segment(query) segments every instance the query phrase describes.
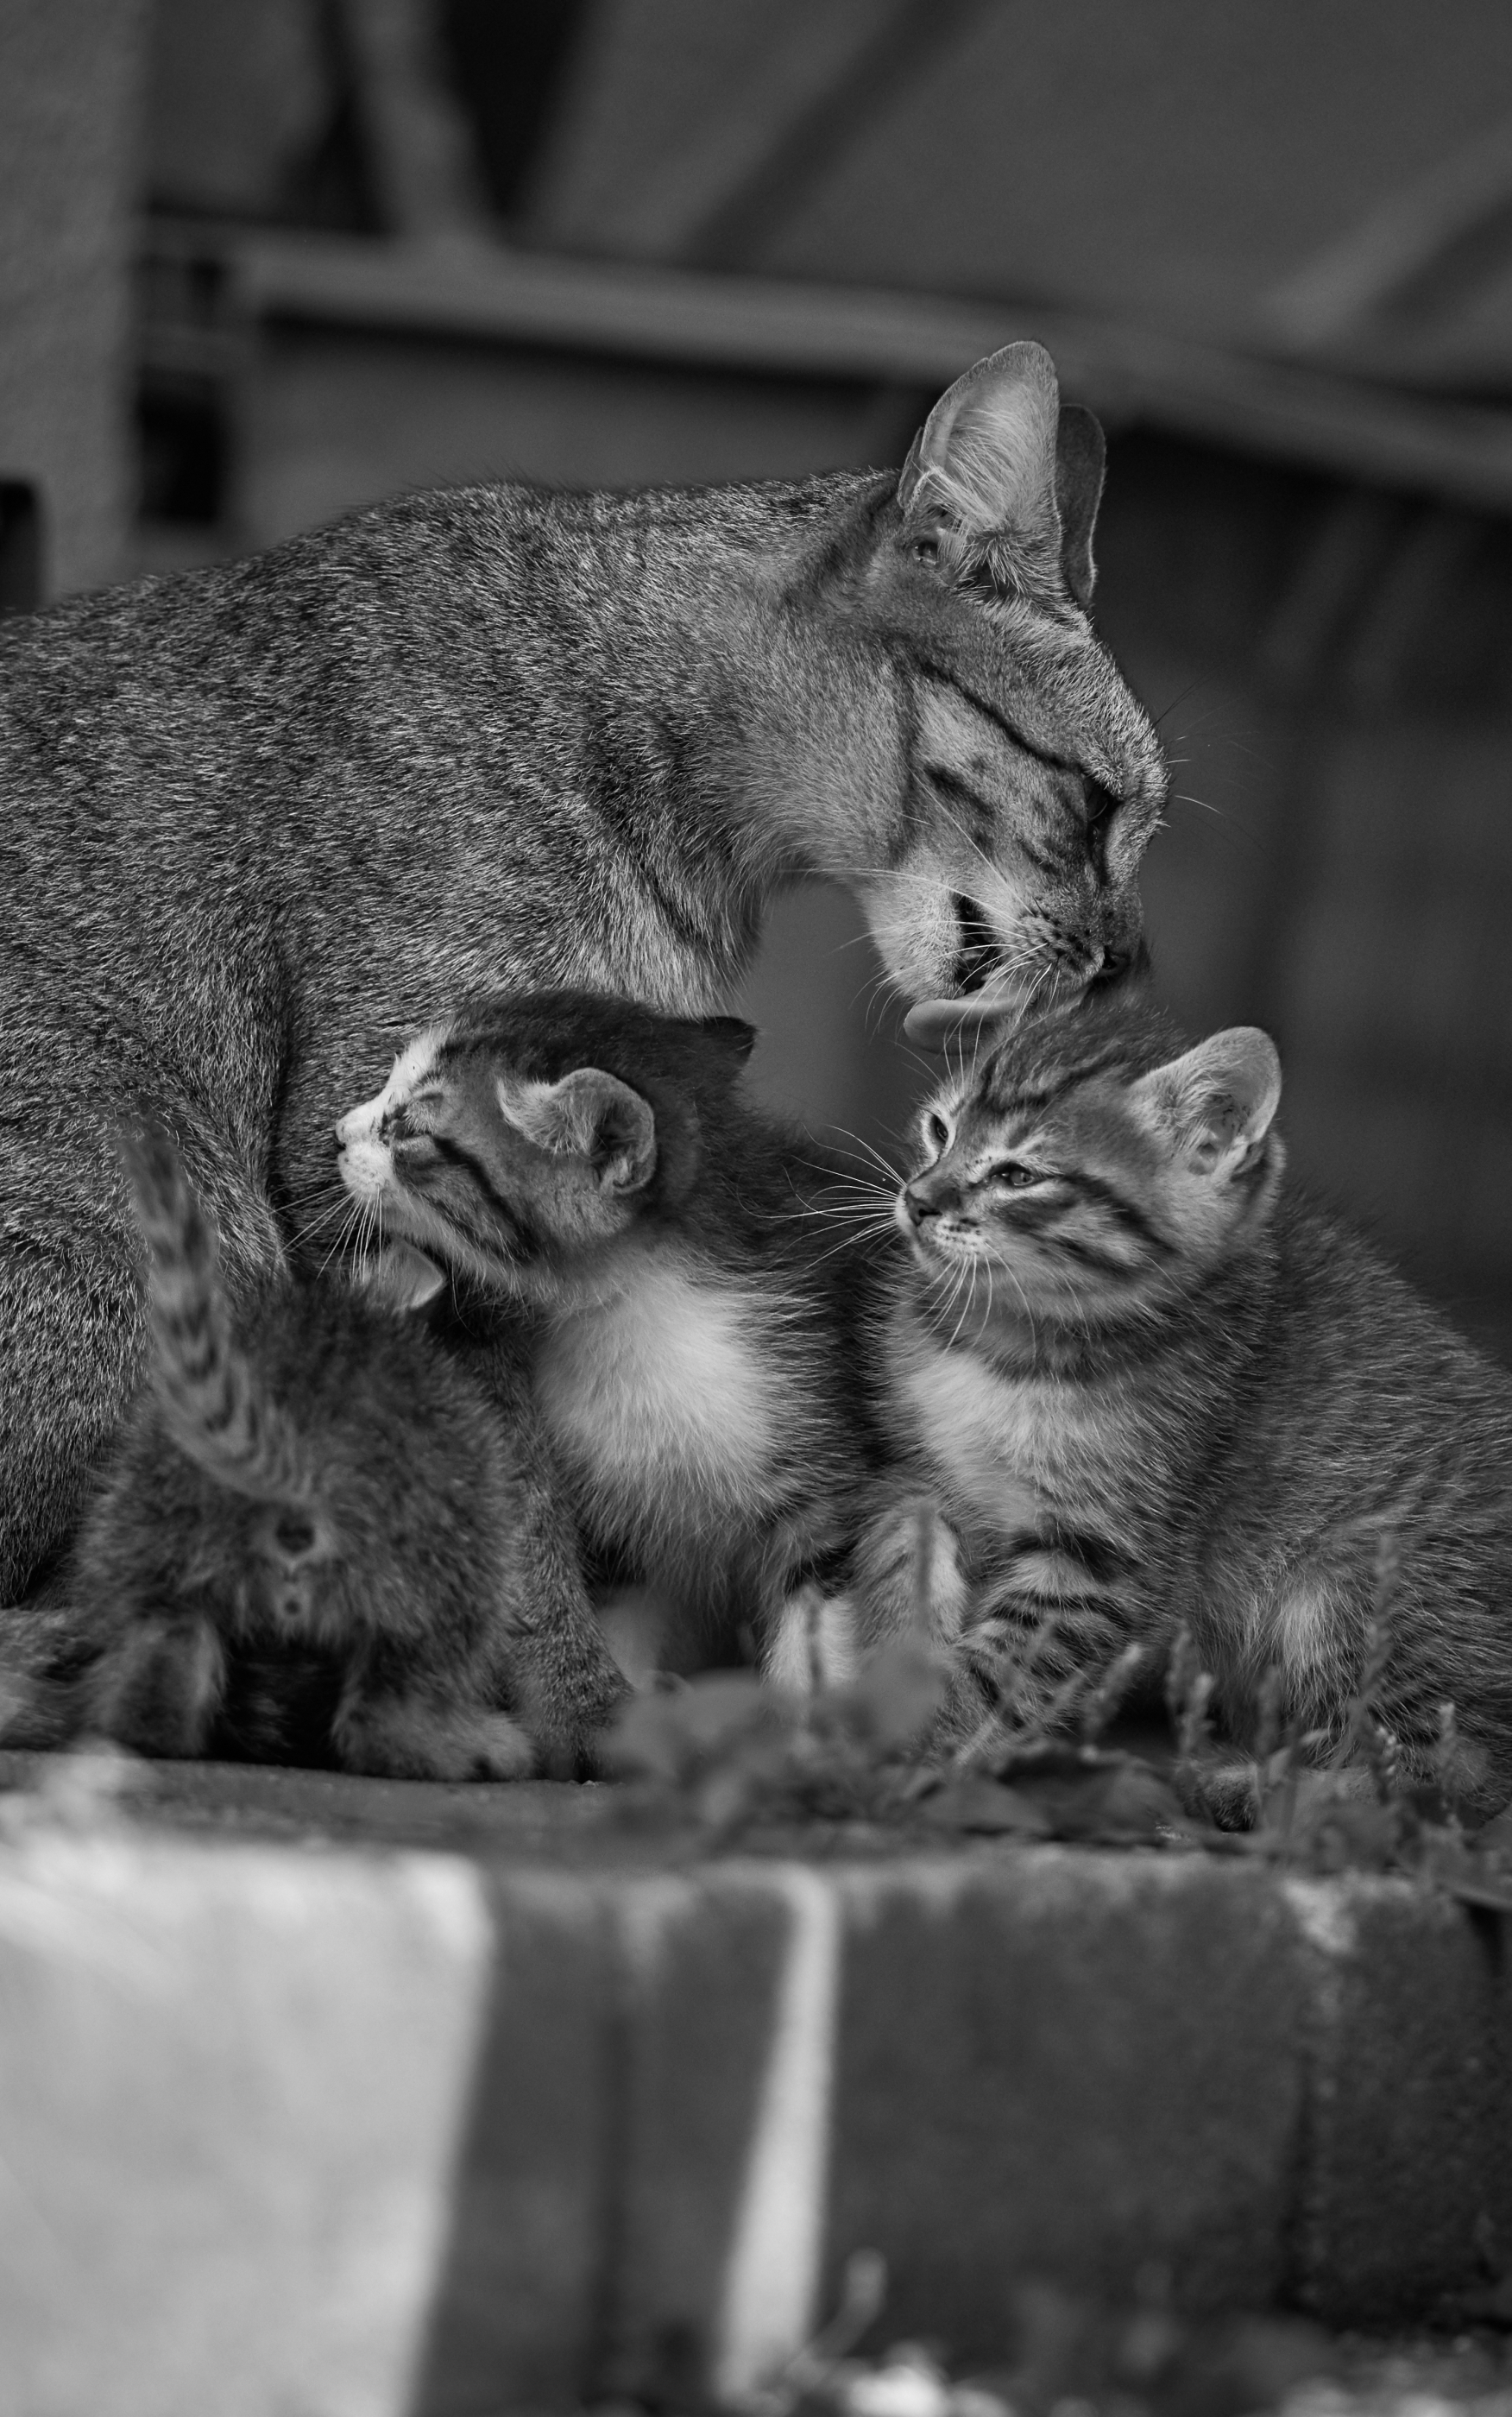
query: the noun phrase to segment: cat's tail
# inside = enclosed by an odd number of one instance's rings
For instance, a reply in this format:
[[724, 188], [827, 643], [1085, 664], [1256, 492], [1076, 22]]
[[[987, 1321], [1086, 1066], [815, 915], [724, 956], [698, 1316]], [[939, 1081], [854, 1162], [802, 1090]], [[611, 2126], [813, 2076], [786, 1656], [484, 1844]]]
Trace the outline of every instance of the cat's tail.
[[219, 1270], [219, 1239], [168, 1134], [154, 1119], [144, 1118], [122, 1141], [138, 1221], [149, 1253], [149, 1316], [156, 1350], [151, 1380], [169, 1431], [184, 1453], [220, 1483], [257, 1500], [302, 1507], [311, 1495], [307, 1458], [296, 1429], [261, 1387], [235, 1333]]

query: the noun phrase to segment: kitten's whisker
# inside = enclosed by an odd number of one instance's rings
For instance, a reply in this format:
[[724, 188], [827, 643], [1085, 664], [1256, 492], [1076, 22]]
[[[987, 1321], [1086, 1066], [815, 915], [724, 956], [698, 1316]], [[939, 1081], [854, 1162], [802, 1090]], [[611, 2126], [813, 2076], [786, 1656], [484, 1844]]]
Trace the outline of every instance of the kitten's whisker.
[[843, 1251], [859, 1251], [864, 1243], [870, 1239], [884, 1239], [894, 1230], [890, 1221], [862, 1229], [854, 1235], [845, 1237], [815, 1254], [811, 1264], [817, 1266]]
[[344, 1212], [334, 1238], [315, 1271], [317, 1278], [324, 1276], [333, 1258], [341, 1252], [347, 1234], [360, 1213], [356, 1202], [347, 1201]]
[[966, 1298], [951, 1334], [947, 1349], [954, 1347], [962, 1327], [975, 1302], [977, 1265], [974, 1259], [969, 1265], [969, 1277], [966, 1288]]
[[843, 1134], [845, 1138], [857, 1144], [859, 1151], [875, 1163], [895, 1186], [901, 1180], [899, 1173], [877, 1149], [861, 1136], [844, 1128], [836, 1127], [832, 1130]]

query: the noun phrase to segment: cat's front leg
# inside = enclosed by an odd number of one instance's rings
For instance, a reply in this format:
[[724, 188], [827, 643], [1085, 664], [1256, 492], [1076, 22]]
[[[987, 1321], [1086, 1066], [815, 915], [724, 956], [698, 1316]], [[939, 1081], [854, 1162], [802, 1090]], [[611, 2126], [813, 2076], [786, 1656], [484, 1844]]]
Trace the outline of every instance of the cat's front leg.
[[508, 1425], [517, 1493], [508, 1576], [491, 1633], [493, 1642], [489, 1692], [503, 1690], [536, 1745], [539, 1768], [550, 1777], [571, 1777], [592, 1763], [595, 1746], [631, 1691], [610, 1650], [590, 1601], [575, 1522], [534, 1401], [519, 1340], [502, 1324], [480, 1343], [460, 1329], [446, 1340], [483, 1380]]
[[761, 1652], [761, 1672], [766, 1682], [792, 1695], [806, 1695], [852, 1683], [860, 1673], [863, 1660], [855, 1599], [849, 1593], [827, 1595], [815, 1580], [807, 1580], [795, 1588], [776, 1607], [767, 1623]]
[[916, 1490], [884, 1504], [864, 1526], [854, 1555], [853, 1578], [858, 1641], [862, 1653], [906, 1635], [919, 1635], [932, 1649], [953, 1650], [965, 1627], [971, 1594], [957, 1533], [931, 1493]]
[[213, 1624], [202, 1618], [149, 1615], [133, 1619], [91, 1672], [83, 1692], [83, 1728], [148, 1757], [193, 1758], [206, 1753], [225, 1694], [227, 1671], [224, 1646]]
[[1062, 1546], [1030, 1539], [978, 1594], [960, 1649], [961, 1669], [969, 1671], [983, 1700], [1011, 1727], [1028, 1734], [1064, 1729], [1076, 1720], [1097, 1683], [1151, 1623], [1094, 1580]]
[[839, 1496], [784, 1516], [764, 1541], [757, 1577], [759, 1606], [758, 1660], [763, 1679], [791, 1694], [804, 1695], [851, 1683], [859, 1674], [864, 1658], [856, 1601], [848, 1581], [855, 1513], [850, 1494], [842, 1488]]

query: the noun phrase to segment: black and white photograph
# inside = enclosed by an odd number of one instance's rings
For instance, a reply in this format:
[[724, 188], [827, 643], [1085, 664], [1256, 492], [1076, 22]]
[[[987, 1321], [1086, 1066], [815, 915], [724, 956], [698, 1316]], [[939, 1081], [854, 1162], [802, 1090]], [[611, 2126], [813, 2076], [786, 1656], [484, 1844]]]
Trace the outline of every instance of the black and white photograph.
[[1512, 2417], [1512, 6], [1489, 0], [0, 0], [0, 2417]]

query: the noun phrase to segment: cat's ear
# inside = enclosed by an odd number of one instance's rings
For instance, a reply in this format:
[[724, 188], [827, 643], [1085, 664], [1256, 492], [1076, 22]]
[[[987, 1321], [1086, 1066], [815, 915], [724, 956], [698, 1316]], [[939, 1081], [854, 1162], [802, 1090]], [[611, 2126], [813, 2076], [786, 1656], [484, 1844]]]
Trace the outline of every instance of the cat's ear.
[[1089, 609], [1096, 579], [1093, 536], [1104, 481], [1106, 448], [1102, 427], [1093, 413], [1079, 404], [1062, 404], [1059, 411], [1055, 465], [1055, 494], [1061, 527], [1061, 569], [1067, 588], [1082, 610]]
[[1020, 341], [980, 360], [942, 395], [914, 443], [899, 483], [898, 501], [915, 538], [954, 531], [975, 542], [1003, 538], [1053, 564], [1059, 557], [1061, 529], [1056, 490], [1059, 390], [1053, 361], [1043, 346]]
[[444, 1271], [422, 1253], [403, 1241], [386, 1245], [370, 1264], [362, 1283], [368, 1298], [378, 1305], [402, 1312], [415, 1312], [428, 1305], [443, 1288], [446, 1280]]
[[736, 1065], [743, 1065], [749, 1057], [759, 1036], [757, 1027], [738, 1018], [720, 1016], [702, 1019], [701, 1028], [703, 1035], [733, 1058]]
[[1195, 1171], [1217, 1181], [1231, 1178], [1252, 1163], [1272, 1123], [1280, 1099], [1281, 1074], [1277, 1050], [1268, 1036], [1258, 1027], [1234, 1027], [1217, 1034], [1132, 1085], [1130, 1097], [1138, 1114], [1173, 1143], [1180, 1157]]
[[579, 1068], [554, 1083], [524, 1081], [503, 1072], [496, 1077], [496, 1093], [505, 1117], [539, 1148], [589, 1160], [604, 1187], [623, 1193], [640, 1190], [649, 1181], [657, 1163], [655, 1115], [643, 1097], [615, 1076], [597, 1068]]

